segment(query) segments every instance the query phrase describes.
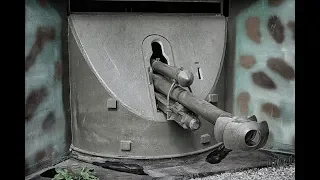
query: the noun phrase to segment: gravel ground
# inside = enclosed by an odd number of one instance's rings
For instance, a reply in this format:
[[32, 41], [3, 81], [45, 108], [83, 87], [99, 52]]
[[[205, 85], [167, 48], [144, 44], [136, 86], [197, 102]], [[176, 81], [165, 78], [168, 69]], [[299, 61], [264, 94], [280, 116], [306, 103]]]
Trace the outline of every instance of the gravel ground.
[[244, 171], [236, 172], [229, 172], [217, 175], [201, 178], [191, 179], [194, 180], [294, 180], [295, 178], [295, 164], [291, 164], [289, 165], [274, 167], [261, 168], [259, 169], [257, 168]]

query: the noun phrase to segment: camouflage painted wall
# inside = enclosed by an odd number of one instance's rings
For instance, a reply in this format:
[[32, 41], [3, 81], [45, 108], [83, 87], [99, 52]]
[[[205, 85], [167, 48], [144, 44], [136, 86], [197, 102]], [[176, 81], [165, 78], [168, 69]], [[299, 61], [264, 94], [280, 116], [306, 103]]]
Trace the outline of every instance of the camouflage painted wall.
[[63, 7], [59, 9], [56, 2], [56, 7], [45, 0], [26, 0], [25, 5], [26, 14], [25, 35], [25, 118], [25, 171], [26, 175], [53, 164], [62, 159], [68, 151], [70, 141], [69, 128], [64, 108], [63, 98], [62, 67], [62, 60], [64, 55], [63, 50], [63, 26], [65, 19], [63, 10], [67, 10]]
[[233, 80], [232, 95], [233, 107], [232, 111], [237, 115], [248, 115], [255, 114], [259, 121], [267, 121], [271, 132], [267, 146], [270, 149], [288, 151], [294, 150], [295, 130], [295, 0], [260, 0], [250, 3], [250, 5], [240, 10], [233, 20], [235, 30], [233, 39], [235, 44], [233, 54], [235, 55], [230, 59], [234, 61], [232, 67], [233, 73]]

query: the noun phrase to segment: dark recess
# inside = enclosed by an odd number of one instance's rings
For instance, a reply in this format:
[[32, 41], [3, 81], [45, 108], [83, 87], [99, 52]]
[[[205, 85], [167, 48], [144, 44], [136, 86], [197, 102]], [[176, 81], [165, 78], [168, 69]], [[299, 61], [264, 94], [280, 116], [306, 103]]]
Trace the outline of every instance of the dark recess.
[[53, 178], [54, 178], [54, 177], [57, 173], [55, 169], [56, 168], [52, 168], [40, 174], [40, 177]]
[[229, 17], [229, 1], [231, 0], [223, 0], [222, 7], [222, 12], [223, 16], [228, 17]]
[[69, 7], [70, 13], [74, 13], [97, 12], [133, 12], [156, 13], [206, 13], [221, 14], [223, 9], [230, 7], [224, 7], [228, 5], [228, 3], [222, 6], [221, 3], [215, 1], [211, 1], [202, 2], [204, 1], [190, 2], [166, 2], [160, 1], [162, 2], [156, 1], [104, 1], [82, 0], [69, 0]]

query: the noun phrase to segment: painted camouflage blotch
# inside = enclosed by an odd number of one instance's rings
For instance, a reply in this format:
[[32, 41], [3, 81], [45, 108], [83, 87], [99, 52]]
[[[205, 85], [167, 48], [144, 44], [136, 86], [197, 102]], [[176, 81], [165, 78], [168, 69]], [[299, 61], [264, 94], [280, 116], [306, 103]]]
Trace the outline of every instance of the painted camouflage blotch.
[[33, 90], [29, 95], [27, 98], [25, 108], [25, 121], [29, 121], [33, 118], [34, 114], [38, 107], [48, 95], [48, 92], [46, 88], [45, 87], [41, 87], [41, 88]]
[[261, 108], [263, 112], [271, 118], [279, 118], [281, 114], [281, 110], [280, 109], [277, 105], [270, 103], [265, 103], [263, 104], [262, 104]]
[[270, 34], [277, 43], [280, 44], [284, 41], [285, 36], [284, 35], [284, 27], [279, 17], [275, 15], [274, 15], [270, 17], [268, 21], [268, 29]]
[[276, 89], [277, 87], [273, 80], [264, 72], [263, 71], [260, 71], [252, 73], [252, 80], [254, 83], [255, 84], [260, 87], [263, 88], [273, 90], [271, 89]]
[[243, 116], [247, 116], [248, 115], [248, 111], [250, 99], [250, 94], [247, 92], [242, 92], [238, 95], [237, 102], [241, 115]]
[[274, 7], [278, 6], [282, 4], [284, 0], [268, 0], [268, 5], [270, 6], [274, 6]]
[[44, 163], [47, 164], [52, 164], [54, 155], [52, 154], [54, 154], [54, 150], [53, 145], [50, 145], [44, 149], [37, 152], [35, 158], [36, 163], [36, 167], [40, 169], [40, 168], [44, 168], [42, 167]]
[[295, 76], [295, 73], [293, 68], [286, 63], [283, 59], [279, 58], [269, 58], [267, 62], [267, 65], [270, 69], [284, 78], [288, 80], [293, 80]]
[[55, 71], [54, 78], [57, 80], [61, 80], [62, 74], [62, 69], [61, 60], [60, 60], [56, 62], [55, 67]]
[[248, 17], [248, 19], [246, 21], [246, 32], [248, 37], [253, 41], [258, 44], [261, 42], [261, 38], [260, 25], [260, 19], [257, 17]]
[[56, 121], [54, 112], [50, 111], [47, 115], [45, 119], [43, 120], [42, 127], [43, 131], [47, 131], [51, 129], [55, 123], [55, 121]]
[[292, 37], [294, 41], [295, 39], [295, 21], [289, 21], [287, 25], [290, 30], [291, 30], [293, 34]]
[[47, 41], [51, 41], [55, 39], [55, 29], [52, 27], [38, 27], [36, 35], [36, 39], [34, 45], [33, 45], [29, 54], [26, 58], [25, 63], [25, 72], [28, 72], [31, 67], [32, 66], [33, 66], [36, 61], [37, 56], [40, 54], [43, 49], [44, 46]]
[[254, 56], [250, 55], [242, 55], [244, 56], [240, 56], [240, 64], [243, 68], [248, 69], [249, 69], [253, 66], [255, 65], [256, 61]]

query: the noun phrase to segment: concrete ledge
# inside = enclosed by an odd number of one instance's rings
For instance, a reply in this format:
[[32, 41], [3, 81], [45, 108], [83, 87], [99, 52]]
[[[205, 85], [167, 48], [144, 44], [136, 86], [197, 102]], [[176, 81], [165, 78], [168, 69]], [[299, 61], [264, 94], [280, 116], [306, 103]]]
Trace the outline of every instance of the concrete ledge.
[[[145, 179], [143, 180], [152, 179], [182, 179], [199, 178], [231, 171], [233, 172], [247, 170], [247, 169], [274, 166], [278, 164], [292, 163], [295, 162], [294, 155], [281, 154], [262, 150], [250, 152], [232, 151], [218, 164], [210, 164], [205, 160], [210, 152], [200, 154], [192, 156], [171, 159], [153, 160], [139, 160], [117, 159], [109, 159], [93, 157], [89, 157], [79, 154], [74, 155], [69, 159], [52, 167], [85, 166], [94, 168], [100, 180], [111, 179]], [[107, 160], [113, 162], [120, 162], [139, 165], [143, 167], [144, 172], [149, 175], [139, 175], [111, 170], [90, 164], [95, 161], [98, 162], [103, 162]], [[46, 169], [34, 174], [33, 176], [29, 176], [29, 180], [50, 180], [39, 175], [50, 168], [46, 168]]]

